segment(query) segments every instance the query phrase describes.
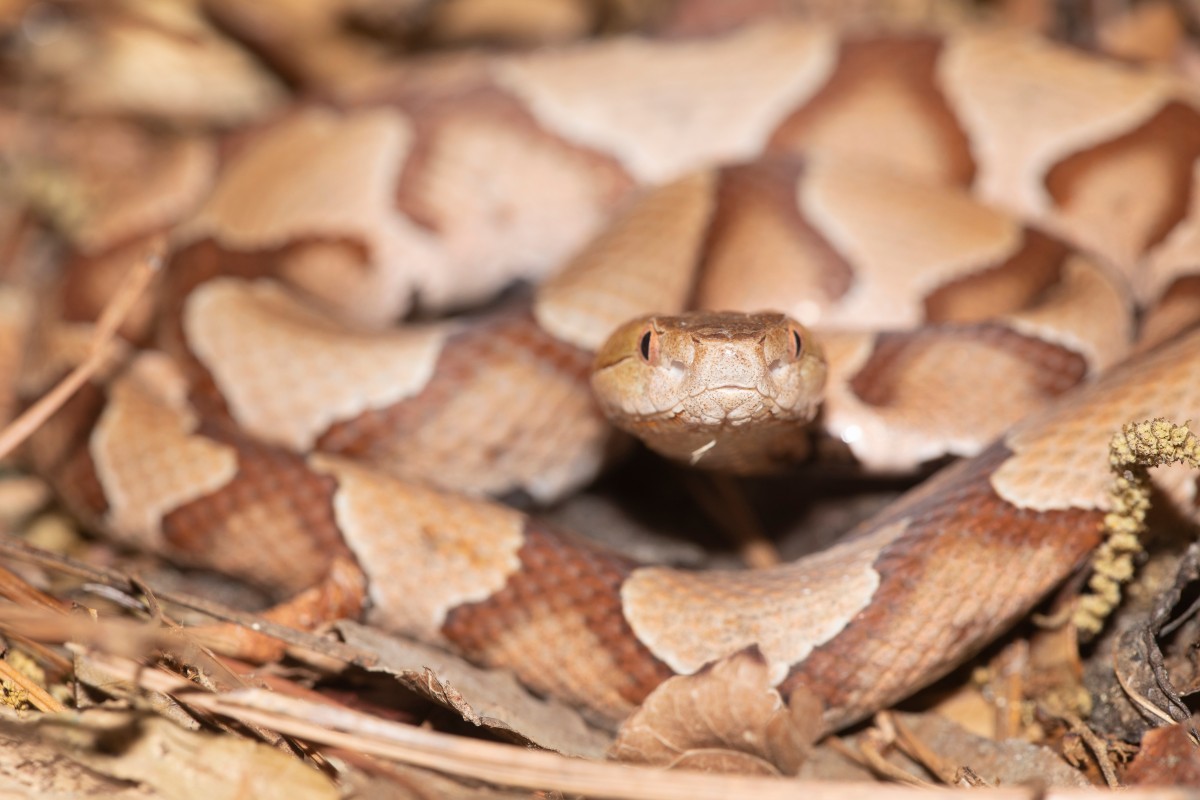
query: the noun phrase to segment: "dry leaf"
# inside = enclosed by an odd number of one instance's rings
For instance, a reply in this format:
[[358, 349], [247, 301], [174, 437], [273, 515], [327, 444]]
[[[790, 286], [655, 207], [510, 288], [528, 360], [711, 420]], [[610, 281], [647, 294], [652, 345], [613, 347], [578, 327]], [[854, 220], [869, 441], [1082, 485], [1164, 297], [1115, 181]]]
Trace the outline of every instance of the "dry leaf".
[[57, 748], [30, 735], [33, 724], [20, 722], [13, 711], [0, 708], [0, 726], [3, 730], [0, 734], [0, 796], [6, 798], [29, 798], [33, 800], [64, 800], [81, 797], [104, 797], [113, 800], [150, 800], [158, 795], [146, 786], [134, 785], [89, 769], [65, 756]]
[[957, 768], [968, 767], [988, 784], [994, 786], [1012, 786], [1016, 785], [1086, 787], [1091, 785], [1076, 769], [1070, 766], [1053, 750], [1018, 739], [996, 741], [973, 735], [958, 725], [936, 714], [916, 714], [896, 713], [895, 719], [948, 765]]
[[610, 735], [587, 725], [577, 711], [559, 702], [537, 699], [508, 673], [481, 669], [445, 651], [383, 633], [375, 629], [344, 620], [335, 627], [349, 645], [376, 656], [378, 660], [370, 669], [392, 675], [411, 690], [460, 714], [464, 720], [488, 729], [505, 739], [516, 740], [568, 755], [601, 759], [612, 740]]
[[339, 795], [332, 783], [318, 771], [289, 755], [264, 744], [232, 736], [189, 732], [160, 717], [126, 712], [91, 710], [85, 712], [41, 717], [37, 724], [15, 725], [11, 730], [25, 729], [27, 735], [54, 746], [62, 754], [100, 774], [146, 785], [168, 800], [213, 800], [217, 798], [255, 798], [259, 800], [336, 800]]
[[[1153, 786], [1200, 787], [1200, 748], [1189, 737], [1187, 725], [1174, 725], [1148, 731], [1142, 738], [1141, 749], [1132, 761], [1123, 778], [1128, 785], [1143, 786]], [[1198, 724], [1194, 717], [1192, 725]]]
[[[673, 677], [660, 685], [622, 726], [611, 755], [619, 761], [719, 771], [777, 772], [792, 775], [799, 769], [820, 726], [819, 708], [805, 696], [794, 697], [790, 708], [769, 681], [766, 663], [756, 648], [750, 648], [707, 666], [693, 675]], [[714, 732], [742, 730], [743, 734], [732, 741]]]

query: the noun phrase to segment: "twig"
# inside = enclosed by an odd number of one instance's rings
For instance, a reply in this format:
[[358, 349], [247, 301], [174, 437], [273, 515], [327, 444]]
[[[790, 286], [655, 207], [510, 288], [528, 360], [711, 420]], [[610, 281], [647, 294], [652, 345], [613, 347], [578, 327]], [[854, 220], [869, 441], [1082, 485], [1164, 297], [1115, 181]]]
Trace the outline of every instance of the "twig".
[[859, 741], [859, 750], [872, 771], [885, 778], [907, 786], [926, 788], [932, 788], [934, 784], [917, 777], [887, 761], [883, 753], [883, 747], [895, 743], [896, 735], [891, 716], [881, 712], [875, 719], [876, 727], [865, 731]]
[[0, 596], [22, 606], [47, 609], [61, 613], [65, 613], [70, 610], [70, 605], [39, 590], [17, 575], [4, 567], [0, 565]]
[[1076, 715], [1068, 711], [1052, 711], [1043, 707], [1043, 711], [1066, 722], [1071, 730], [1078, 735], [1092, 752], [1100, 770], [1109, 788], [1120, 788], [1121, 784], [1110, 758], [1108, 745]]
[[898, 748], [910, 758], [923, 766], [932, 774], [945, 784], [954, 785], [958, 779], [963, 767], [950, 765], [911, 730], [893, 715], [888, 713], [895, 731], [895, 741]]
[[87, 357], [77, 365], [56, 385], [3, 429], [0, 433], [0, 458], [5, 457], [40, 427], [87, 381], [102, 367], [108, 354], [107, 346], [116, 335], [117, 330], [160, 269], [162, 261], [161, 251], [156, 250], [134, 265], [124, 277], [97, 320], [89, 346]]

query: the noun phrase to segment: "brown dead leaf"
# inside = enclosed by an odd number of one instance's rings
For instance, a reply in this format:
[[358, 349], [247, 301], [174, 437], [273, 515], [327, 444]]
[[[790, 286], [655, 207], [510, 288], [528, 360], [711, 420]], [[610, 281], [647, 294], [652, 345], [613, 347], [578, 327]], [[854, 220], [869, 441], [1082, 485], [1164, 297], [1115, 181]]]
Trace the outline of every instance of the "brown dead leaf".
[[964, 684], [936, 704], [932, 709], [934, 713], [955, 723], [973, 735], [989, 738], [995, 738], [997, 726], [997, 707], [979, 687], [972, 684]]
[[894, 718], [910, 734], [941, 759], [943, 763], [956, 768], [968, 767], [988, 784], [994, 786], [1034, 785], [1041, 786], [1087, 787], [1091, 785], [1051, 749], [1016, 739], [996, 741], [973, 735], [958, 725], [936, 714], [897, 713]]
[[756, 648], [749, 648], [706, 667], [693, 675], [672, 677], [657, 688], [623, 725], [610, 754], [619, 761], [714, 771], [776, 772], [793, 776], [800, 767], [818, 733], [820, 718], [818, 703], [805, 695], [797, 695], [788, 707], [769, 680], [766, 662]]
[[113, 800], [149, 800], [158, 796], [150, 787], [126, 782], [89, 769], [62, 754], [58, 748], [29, 735], [33, 725], [19, 722], [16, 713], [0, 707], [0, 778], [0, 796], [7, 798], [29, 798], [33, 800], [63, 800], [81, 797], [104, 797]]
[[[1181, 724], [1150, 730], [1143, 736], [1141, 749], [1131, 762], [1123, 777], [1125, 784], [1133, 786], [1153, 786], [1200, 787], [1200, 748], [1190, 739], [1187, 725]], [[1198, 722], [1193, 718], [1193, 726]]]
[[258, 800], [336, 800], [339, 792], [325, 776], [291, 756], [260, 743], [231, 736], [186, 731], [161, 717], [124, 712], [94, 710], [79, 713], [43, 716], [35, 723], [11, 723], [5, 726], [14, 736], [18, 731], [54, 747], [61, 754], [103, 776], [142, 784], [169, 800], [210, 800], [221, 797], [252, 797]]
[[341, 621], [335, 626], [348, 645], [378, 658], [370, 671], [390, 674], [411, 690], [459, 714], [468, 722], [490, 730], [502, 738], [530, 744], [564, 754], [598, 759], [603, 757], [611, 741], [610, 735], [589, 726], [575, 710], [559, 702], [538, 699], [532, 695], [509, 673], [481, 669], [445, 651], [383, 633], [375, 629], [349, 621]]
[[[153, 710], [182, 728], [199, 731], [200, 727], [199, 723], [169, 695], [140, 689], [129, 682], [116, 676], [82, 652], [76, 652], [74, 663], [74, 676], [79, 685], [94, 690], [100, 697], [108, 697], [131, 701], [136, 697], [142, 708]], [[88, 701], [86, 695], [80, 691], [80, 706], [85, 705]]]
[[[1114, 650], [1113, 658], [1116, 675], [1121, 687], [1146, 717], [1161, 724], [1186, 721], [1190, 713], [1182, 698], [1177, 682], [1188, 695], [1194, 690], [1192, 674], [1172, 676], [1168, 660], [1159, 644], [1159, 636], [1194, 618], [1196, 610], [1194, 606], [1177, 620], [1173, 620], [1173, 612], [1185, 589], [1200, 578], [1200, 544], [1192, 544], [1180, 561], [1174, 583], [1156, 597], [1153, 608], [1145, 621], [1124, 631]], [[1192, 672], [1190, 659], [1185, 659], [1188, 674]]]

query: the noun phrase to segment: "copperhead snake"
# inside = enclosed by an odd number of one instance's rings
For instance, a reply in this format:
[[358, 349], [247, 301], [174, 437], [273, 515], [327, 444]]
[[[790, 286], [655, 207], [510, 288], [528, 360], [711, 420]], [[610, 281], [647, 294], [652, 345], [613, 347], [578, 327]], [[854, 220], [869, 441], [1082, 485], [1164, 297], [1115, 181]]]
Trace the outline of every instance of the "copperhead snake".
[[[362, 92], [342, 109], [303, 108], [230, 145], [217, 181], [198, 212], [174, 228], [152, 347], [131, 348], [34, 438], [33, 458], [76, 512], [120, 541], [234, 575], [291, 598], [287, 620], [362, 613], [379, 626], [445, 645], [617, 724], [663, 682], [755, 647], [782, 699], [803, 691], [821, 701], [825, 731], [848, 725], [943, 675], [1006, 629], [1084, 563], [1101, 536], [1108, 438], [1123, 422], [1154, 416], [1200, 419], [1200, 333], [1181, 333], [1195, 316], [1200, 210], [1194, 198], [1200, 119], [1195, 91], [1168, 73], [1130, 70], [1007, 32], [846, 40], [818, 27], [778, 23], [704, 41], [619, 40], [572, 49], [433, 65]], [[627, 319], [693, 308], [785, 311], [822, 334], [831, 383], [820, 424], [868, 469], [899, 470], [949, 454], [973, 456], [942, 471], [827, 552], [767, 571], [695, 573], [634, 563], [484, 497], [518, 490], [548, 503], [593, 478], [615, 440], [586, 386], [594, 351]], [[56, 307], [66, 323], [43, 338], [25, 383], [36, 390], [69, 363], [89, 306], [66, 282]], [[474, 304], [515, 279], [541, 280], [531, 305], [395, 328], [414, 304], [431, 312]], [[1177, 477], [1168, 487], [1186, 510], [1193, 507], [1194, 483]], [[1135, 350], [1133, 309], [1145, 315]]]

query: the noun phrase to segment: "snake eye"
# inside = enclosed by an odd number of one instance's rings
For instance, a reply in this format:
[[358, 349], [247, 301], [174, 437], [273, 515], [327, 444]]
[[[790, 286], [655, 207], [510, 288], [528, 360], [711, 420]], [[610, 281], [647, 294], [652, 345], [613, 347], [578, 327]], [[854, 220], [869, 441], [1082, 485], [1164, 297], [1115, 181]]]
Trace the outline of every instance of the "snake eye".
[[803, 351], [803, 342], [800, 333], [797, 329], [793, 328], [792, 331], [793, 348], [792, 357], [797, 360], [801, 355]]
[[647, 363], [652, 363], [657, 360], [658, 342], [653, 328], [647, 328], [639, 339], [639, 350], [642, 357]]

